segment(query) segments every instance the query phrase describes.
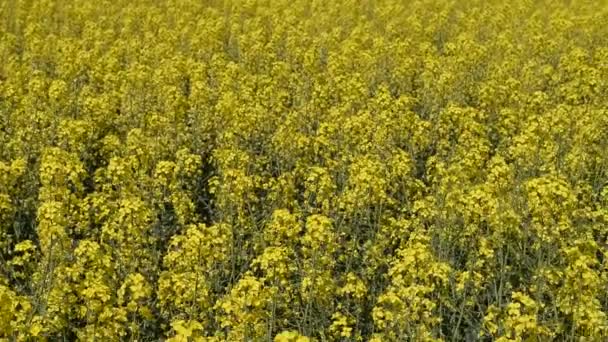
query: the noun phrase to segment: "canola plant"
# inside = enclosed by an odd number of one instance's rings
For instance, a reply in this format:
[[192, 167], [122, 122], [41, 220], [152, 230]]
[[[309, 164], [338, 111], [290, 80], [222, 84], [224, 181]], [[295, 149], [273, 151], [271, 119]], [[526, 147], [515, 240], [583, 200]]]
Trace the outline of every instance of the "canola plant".
[[604, 0], [467, 0], [5, 0], [0, 2], [0, 341], [413, 341], [605, 341], [608, 335], [608, 2]]

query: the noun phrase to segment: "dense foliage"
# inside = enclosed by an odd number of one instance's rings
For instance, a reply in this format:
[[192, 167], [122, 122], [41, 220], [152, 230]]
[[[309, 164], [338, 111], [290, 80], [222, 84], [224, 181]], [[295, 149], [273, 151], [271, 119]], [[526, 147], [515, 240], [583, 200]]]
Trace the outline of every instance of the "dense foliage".
[[604, 0], [464, 0], [70, 0], [0, 0], [0, 340], [259, 341], [368, 341], [494, 340], [499, 341], [604, 340], [608, 331], [608, 3]]

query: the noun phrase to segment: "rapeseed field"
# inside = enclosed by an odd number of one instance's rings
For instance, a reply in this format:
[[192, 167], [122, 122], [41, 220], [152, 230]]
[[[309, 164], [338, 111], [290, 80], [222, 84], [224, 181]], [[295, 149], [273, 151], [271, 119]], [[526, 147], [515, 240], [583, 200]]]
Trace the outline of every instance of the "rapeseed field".
[[348, 341], [607, 341], [608, 333], [608, 1], [604, 0], [72, 0], [0, 0], [0, 341], [268, 341], [275, 342]]

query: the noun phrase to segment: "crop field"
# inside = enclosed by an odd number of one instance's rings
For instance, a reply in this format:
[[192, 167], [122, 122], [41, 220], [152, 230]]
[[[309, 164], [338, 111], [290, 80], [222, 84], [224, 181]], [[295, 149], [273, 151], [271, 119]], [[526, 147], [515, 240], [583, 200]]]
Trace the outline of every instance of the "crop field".
[[361, 341], [608, 341], [608, 0], [0, 0], [0, 341], [260, 341], [264, 342]]

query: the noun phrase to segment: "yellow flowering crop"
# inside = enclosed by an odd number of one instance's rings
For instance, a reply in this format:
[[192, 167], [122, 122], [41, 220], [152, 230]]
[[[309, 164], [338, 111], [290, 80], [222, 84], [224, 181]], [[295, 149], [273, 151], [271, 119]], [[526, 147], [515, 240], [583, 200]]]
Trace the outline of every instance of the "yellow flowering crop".
[[328, 341], [608, 341], [608, 0], [408, 0], [0, 0], [0, 341], [264, 341], [287, 342]]

